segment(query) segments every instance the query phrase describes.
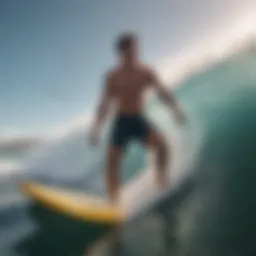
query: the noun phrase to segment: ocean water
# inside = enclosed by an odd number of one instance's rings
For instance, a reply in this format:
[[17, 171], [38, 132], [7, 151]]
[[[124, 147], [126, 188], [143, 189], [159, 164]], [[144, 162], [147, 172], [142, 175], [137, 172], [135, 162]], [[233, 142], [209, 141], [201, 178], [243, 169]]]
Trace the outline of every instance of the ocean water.
[[[248, 49], [237, 53], [225, 60], [187, 78], [175, 92], [182, 104], [189, 118], [188, 125], [181, 129], [172, 122], [169, 113], [156, 99], [148, 105], [148, 114], [165, 134], [172, 148], [172, 161], [182, 165], [180, 171], [187, 172], [197, 180], [197, 186], [190, 196], [175, 212], [175, 222], [169, 223], [167, 227], [175, 235], [177, 255], [205, 255], [256, 255], [255, 239], [256, 235], [256, 207], [255, 203], [256, 187], [256, 164], [255, 160], [256, 146], [256, 52]], [[15, 255], [81, 255], [85, 248], [94, 242], [100, 231], [95, 227], [86, 227], [33, 205], [20, 193], [17, 184], [21, 178], [35, 179], [47, 183], [104, 195], [105, 191], [103, 179], [105, 139], [100, 147], [93, 149], [87, 145], [85, 131], [78, 128], [65, 137], [47, 143], [26, 160], [21, 170], [10, 175], [2, 175], [0, 182], [0, 256]], [[135, 226], [130, 228], [126, 246], [128, 255], [159, 255], [164, 246], [159, 220], [157, 216], [148, 216]], [[148, 165], [147, 157], [141, 146], [133, 144], [123, 163], [123, 182], [127, 182]], [[109, 249], [100, 249], [98, 255], [107, 255]]]

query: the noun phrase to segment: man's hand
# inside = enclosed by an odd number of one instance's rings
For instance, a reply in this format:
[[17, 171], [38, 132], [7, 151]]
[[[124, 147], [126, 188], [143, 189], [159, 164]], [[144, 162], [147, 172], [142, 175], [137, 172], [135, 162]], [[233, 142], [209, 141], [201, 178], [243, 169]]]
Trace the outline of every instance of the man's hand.
[[89, 142], [91, 146], [95, 146], [98, 145], [99, 141], [99, 133], [98, 129], [93, 129], [90, 134], [89, 137]]

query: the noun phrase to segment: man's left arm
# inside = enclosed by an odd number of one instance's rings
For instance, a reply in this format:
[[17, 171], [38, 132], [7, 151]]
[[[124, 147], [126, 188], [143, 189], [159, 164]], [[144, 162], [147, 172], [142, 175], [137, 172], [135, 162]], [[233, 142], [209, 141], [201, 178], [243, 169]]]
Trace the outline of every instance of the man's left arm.
[[150, 84], [157, 93], [160, 99], [171, 108], [175, 115], [175, 117], [178, 123], [184, 123], [185, 120], [185, 116], [178, 102], [174, 96], [173, 93], [168, 90], [162, 83], [155, 72], [151, 70], [150, 70], [146, 73], [148, 73], [148, 77], [149, 81]]

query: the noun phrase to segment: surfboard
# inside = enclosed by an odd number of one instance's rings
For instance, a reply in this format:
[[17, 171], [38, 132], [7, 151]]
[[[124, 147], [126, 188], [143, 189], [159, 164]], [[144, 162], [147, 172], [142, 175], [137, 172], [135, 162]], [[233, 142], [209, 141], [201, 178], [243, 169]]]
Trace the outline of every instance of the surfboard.
[[152, 180], [152, 178], [148, 175], [138, 175], [134, 180], [121, 188], [119, 204], [119, 208], [113, 206], [103, 198], [93, 195], [89, 195], [82, 192], [76, 192], [54, 186], [45, 185], [37, 182], [29, 181], [25, 181], [21, 183], [22, 191], [31, 199], [46, 208], [54, 211], [77, 219], [86, 222], [98, 224], [106, 224], [113, 225], [131, 220], [140, 211], [151, 201], [155, 200], [155, 196], [159, 195], [159, 189]]
[[159, 218], [166, 222], [166, 217], [189, 196], [195, 187], [195, 182], [189, 176], [185, 177], [177, 172], [173, 172], [171, 176], [170, 186], [165, 189], [159, 187], [156, 182], [153, 170], [146, 170], [122, 187], [120, 192], [120, 204], [118, 208], [111, 205], [103, 198], [93, 195], [86, 194], [85, 192], [76, 192], [55, 186], [51, 186], [32, 181], [22, 182], [22, 191], [34, 202], [47, 211], [54, 212], [61, 216], [70, 220], [75, 223], [79, 223], [83, 230], [93, 230], [100, 228], [90, 242], [86, 241], [86, 255], [98, 255], [97, 253], [112, 251], [112, 241], [116, 241], [121, 244], [121, 250], [126, 249], [125, 244], [129, 244], [129, 235], [132, 231], [134, 227], [139, 227], [140, 223], [155, 215], [163, 217]]
[[49, 186], [30, 181], [22, 182], [21, 186], [24, 193], [33, 200], [39, 203], [45, 207], [62, 214], [87, 222], [94, 222], [98, 224], [114, 224], [119, 222], [123, 222], [127, 219], [125, 213], [122, 209], [113, 206], [108, 202], [100, 197], [87, 195], [83, 193], [73, 192], [68, 190], [53, 186]]
[[[25, 181], [21, 183], [22, 189], [23, 192], [34, 201], [41, 204], [46, 208], [82, 221], [98, 224], [105, 224], [114, 225], [125, 222], [128, 223], [139, 218], [145, 214], [145, 212], [158, 211], [169, 204], [169, 207], [176, 205], [183, 200], [182, 198], [188, 194], [191, 188], [191, 184], [184, 182], [183, 187], [179, 184], [182, 179], [182, 175], [177, 176], [173, 175], [170, 184], [166, 188], [162, 188], [157, 185], [155, 179], [154, 171], [147, 170], [136, 177], [127, 184], [121, 188], [119, 206], [115, 207], [103, 198], [93, 195], [89, 195], [82, 192], [76, 192], [54, 186], [50, 186], [31, 181]], [[181, 187], [178, 192], [174, 190]]]

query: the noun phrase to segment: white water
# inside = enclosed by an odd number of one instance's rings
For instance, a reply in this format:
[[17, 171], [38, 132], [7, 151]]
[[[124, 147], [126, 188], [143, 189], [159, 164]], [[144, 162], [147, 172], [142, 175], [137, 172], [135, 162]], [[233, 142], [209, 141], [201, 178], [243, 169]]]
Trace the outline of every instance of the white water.
[[11, 175], [17, 172], [21, 169], [21, 165], [19, 161], [9, 160], [10, 161], [6, 160], [1, 160], [0, 163], [0, 179], [3, 176]]

